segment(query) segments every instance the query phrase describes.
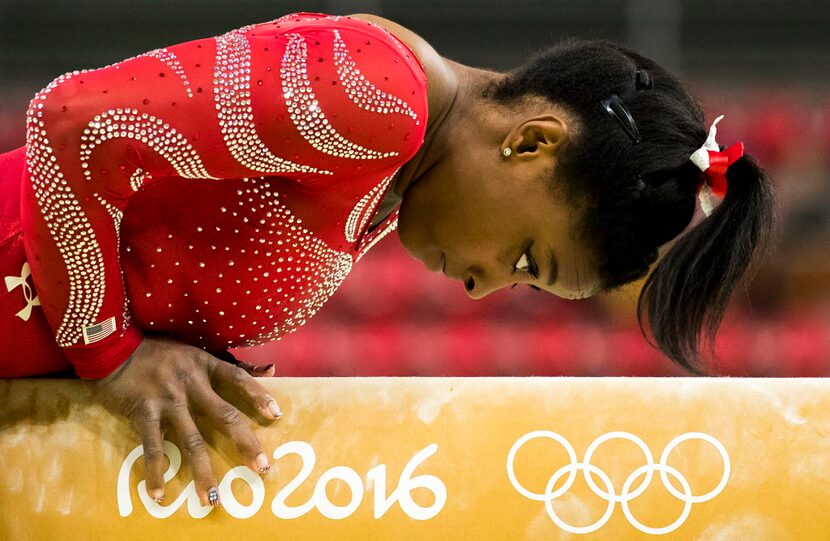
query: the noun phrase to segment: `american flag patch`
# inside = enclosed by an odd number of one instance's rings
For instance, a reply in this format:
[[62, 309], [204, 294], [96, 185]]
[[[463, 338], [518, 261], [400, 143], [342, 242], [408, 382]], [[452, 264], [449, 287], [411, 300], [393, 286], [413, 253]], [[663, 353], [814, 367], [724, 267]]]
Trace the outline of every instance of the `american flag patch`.
[[105, 338], [117, 330], [114, 316], [103, 322], [83, 328], [83, 336], [85, 345], [97, 342]]

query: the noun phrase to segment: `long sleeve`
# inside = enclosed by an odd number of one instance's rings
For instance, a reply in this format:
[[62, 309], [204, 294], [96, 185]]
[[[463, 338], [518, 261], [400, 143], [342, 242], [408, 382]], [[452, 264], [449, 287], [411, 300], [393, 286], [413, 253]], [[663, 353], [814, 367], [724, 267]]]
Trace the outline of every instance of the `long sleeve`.
[[257, 175], [274, 175], [301, 182], [319, 183], [363, 171], [394, 169], [409, 152], [353, 129], [361, 110], [395, 111], [400, 120], [383, 128], [403, 142], [406, 131], [423, 133], [423, 126], [405, 99], [386, 92], [371, 81], [424, 79], [423, 71], [405, 48], [390, 35], [378, 40], [378, 31], [362, 21], [311, 14], [299, 14], [229, 32], [215, 38], [197, 40], [156, 50], [100, 69], [76, 71], [58, 77], [32, 99], [27, 118], [27, 181], [23, 184], [21, 210], [27, 256], [45, 315], [55, 333], [55, 339], [82, 378], [104, 378], [127, 359], [142, 340], [142, 330], [132, 324], [120, 261], [120, 223], [132, 195], [145, 185], [170, 177], [209, 179], [245, 178]]

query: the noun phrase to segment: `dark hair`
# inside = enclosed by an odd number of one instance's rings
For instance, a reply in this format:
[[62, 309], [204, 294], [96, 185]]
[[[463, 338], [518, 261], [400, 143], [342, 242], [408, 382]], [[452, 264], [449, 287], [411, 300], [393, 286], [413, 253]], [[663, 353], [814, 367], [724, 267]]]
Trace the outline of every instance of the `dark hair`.
[[[708, 137], [701, 108], [676, 79], [655, 63], [622, 46], [610, 42], [568, 40], [539, 53], [487, 91], [485, 95], [500, 103], [509, 103], [527, 96], [541, 96], [564, 107], [579, 118], [579, 132], [563, 151], [554, 173], [567, 196], [581, 203], [584, 212], [580, 230], [597, 257], [603, 290], [610, 290], [645, 276], [658, 257], [658, 248], [678, 236], [692, 222], [701, 172], [689, 157]], [[677, 240], [649, 275], [639, 297], [638, 316], [642, 330], [644, 313], [658, 347], [672, 360], [695, 375], [705, 375], [697, 354], [702, 333], [712, 344], [730, 295], [757, 255], [765, 248], [773, 223], [772, 191], [766, 174], [751, 157], [745, 155], [727, 169], [728, 190], [722, 203], [707, 217]], [[600, 103], [616, 94], [635, 120], [641, 141], [635, 142], [619, 120]]]

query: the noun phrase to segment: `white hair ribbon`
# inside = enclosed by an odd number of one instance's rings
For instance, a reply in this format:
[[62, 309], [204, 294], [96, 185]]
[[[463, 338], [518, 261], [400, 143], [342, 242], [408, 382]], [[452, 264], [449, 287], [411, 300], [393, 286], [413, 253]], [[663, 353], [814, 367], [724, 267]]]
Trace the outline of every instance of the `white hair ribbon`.
[[725, 116], [721, 115], [714, 120], [709, 130], [708, 136], [703, 145], [690, 156], [690, 160], [701, 170], [703, 178], [699, 187], [698, 196], [703, 213], [708, 217], [712, 213], [714, 206], [712, 196], [724, 197], [727, 189], [726, 173], [727, 167], [743, 155], [743, 143], [738, 143], [722, 152], [716, 141], [717, 125]]

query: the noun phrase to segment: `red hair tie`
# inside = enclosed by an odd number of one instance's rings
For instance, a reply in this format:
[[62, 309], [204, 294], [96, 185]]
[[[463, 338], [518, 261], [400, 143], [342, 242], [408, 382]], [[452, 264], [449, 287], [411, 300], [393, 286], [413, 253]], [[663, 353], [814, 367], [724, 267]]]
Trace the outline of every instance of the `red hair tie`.
[[702, 210], [706, 216], [710, 215], [714, 206], [711, 200], [711, 194], [723, 198], [726, 194], [728, 186], [726, 175], [727, 168], [744, 155], [744, 146], [742, 142], [737, 143], [721, 151], [715, 140], [717, 129], [717, 125], [723, 117], [722, 114], [712, 123], [707, 140], [701, 147], [690, 156], [690, 160], [702, 171], [701, 178], [698, 188], [698, 195]]

